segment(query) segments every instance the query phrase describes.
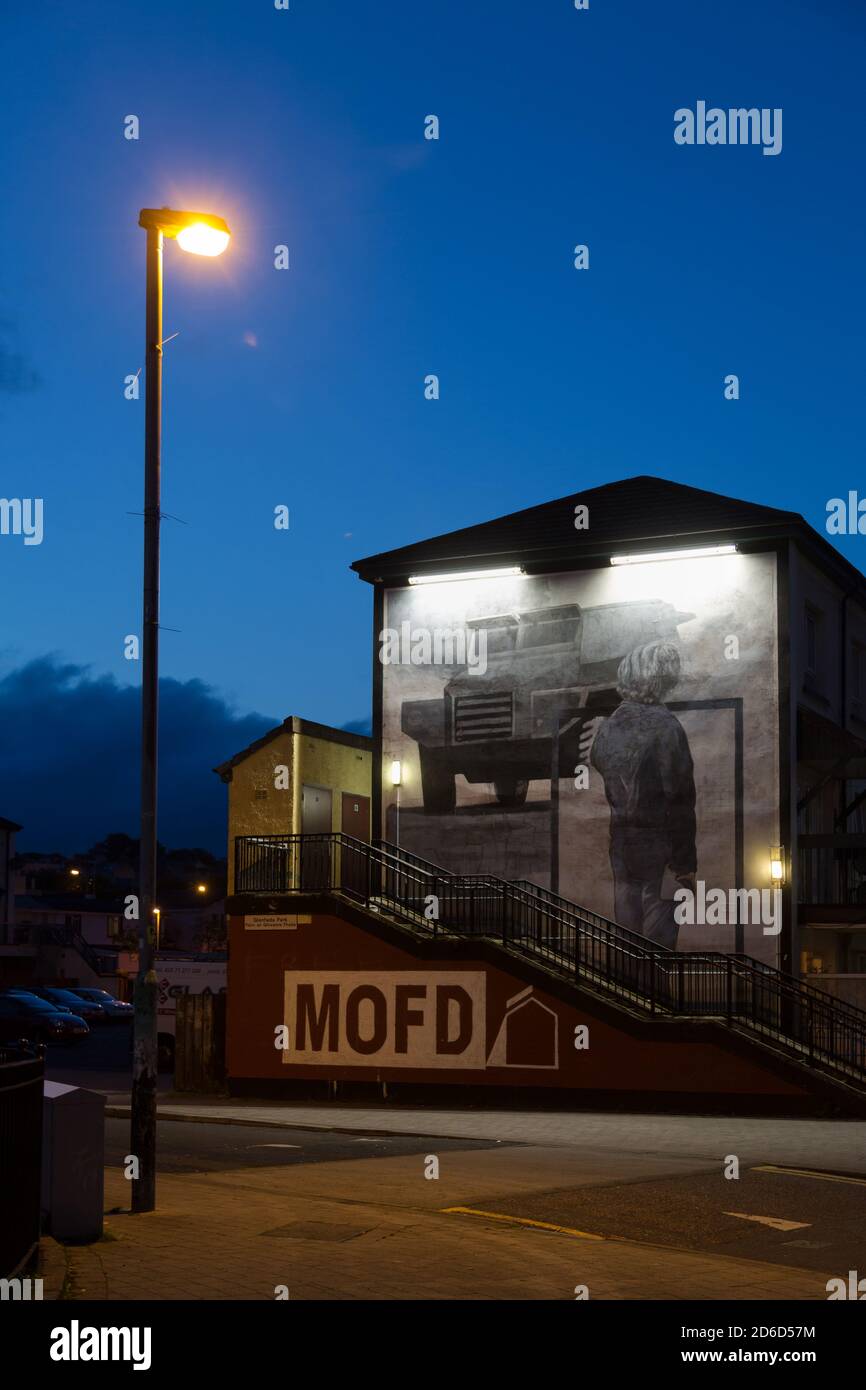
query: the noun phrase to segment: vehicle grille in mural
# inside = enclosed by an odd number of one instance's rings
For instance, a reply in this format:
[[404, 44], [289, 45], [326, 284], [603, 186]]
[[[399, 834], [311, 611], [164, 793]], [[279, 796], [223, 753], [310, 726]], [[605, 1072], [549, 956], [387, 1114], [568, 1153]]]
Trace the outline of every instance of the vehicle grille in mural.
[[458, 696], [454, 702], [454, 741], [458, 743], [476, 742], [486, 739], [511, 739], [514, 729], [514, 703], [513, 692], [505, 694], [471, 695]]

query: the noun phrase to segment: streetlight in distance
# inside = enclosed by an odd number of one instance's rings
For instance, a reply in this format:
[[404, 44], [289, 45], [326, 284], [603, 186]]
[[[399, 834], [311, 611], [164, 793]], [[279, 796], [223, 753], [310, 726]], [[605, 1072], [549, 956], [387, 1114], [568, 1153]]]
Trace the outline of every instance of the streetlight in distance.
[[146, 230], [146, 348], [144, 552], [142, 652], [141, 825], [139, 889], [140, 951], [135, 993], [134, 1049], [131, 1103], [131, 1153], [138, 1158], [138, 1178], [132, 1181], [132, 1211], [141, 1213], [155, 1209], [157, 1036], [157, 983], [154, 961], [160, 919], [156, 905], [156, 851], [159, 589], [163, 308], [163, 251], [165, 238], [175, 239], [182, 250], [212, 258], [222, 253], [230, 241], [230, 231], [223, 218], [208, 214], [163, 208], [141, 210], [138, 224]]

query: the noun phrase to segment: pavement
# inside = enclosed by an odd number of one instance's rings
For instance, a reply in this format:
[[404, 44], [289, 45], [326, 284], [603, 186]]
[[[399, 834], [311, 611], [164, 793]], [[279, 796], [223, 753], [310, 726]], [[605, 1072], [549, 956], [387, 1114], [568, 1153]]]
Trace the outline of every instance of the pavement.
[[[161, 1104], [158, 1210], [142, 1216], [129, 1213], [130, 1185], [123, 1175], [125, 1120], [110, 1118], [104, 1238], [89, 1246], [65, 1247], [64, 1297], [74, 1300], [271, 1300], [573, 1300], [583, 1288], [590, 1299], [825, 1301], [827, 1279], [846, 1275], [865, 1245], [863, 1179], [742, 1170], [739, 1181], [726, 1181], [722, 1157], [732, 1152], [730, 1133], [696, 1121], [673, 1135], [657, 1117], [590, 1117], [509, 1113], [391, 1112], [345, 1107], [239, 1107], [255, 1124], [243, 1123], [232, 1104], [166, 1098]], [[772, 1132], [754, 1131], [748, 1143], [785, 1147], [778, 1125], [792, 1125], [791, 1140], [803, 1148], [802, 1122], [756, 1122]], [[437, 1126], [489, 1130], [487, 1136], [430, 1137]], [[616, 1147], [616, 1133], [628, 1125], [629, 1141]], [[552, 1127], [559, 1141], [552, 1144], [539, 1132]], [[701, 1159], [682, 1149], [712, 1148]], [[261, 1151], [276, 1144], [270, 1163]], [[833, 1151], [848, 1152], [848, 1138]]]
[[[205, 1122], [254, 1124], [368, 1133], [436, 1136], [524, 1144], [578, 1147], [584, 1152], [650, 1154], [717, 1162], [726, 1154], [736, 1154], [741, 1164], [770, 1163], [866, 1176], [866, 1120], [779, 1119], [653, 1114], [615, 1114], [600, 1112], [449, 1110], [426, 1108], [269, 1103], [190, 1097], [167, 1092], [159, 1102], [159, 1118]], [[127, 1092], [107, 1092], [107, 1115], [128, 1116], [129, 1098]]]
[[570, 1156], [560, 1148], [514, 1149], [442, 1155], [438, 1179], [424, 1178], [430, 1166], [423, 1155], [164, 1176], [158, 1182], [158, 1211], [138, 1217], [128, 1214], [129, 1185], [116, 1168], [106, 1171], [106, 1218], [104, 1239], [86, 1247], [67, 1247], [67, 1296], [73, 1300], [260, 1299], [341, 1300], [574, 1300], [576, 1288], [585, 1288], [591, 1299], [824, 1300], [826, 1280], [838, 1271], [818, 1271], [729, 1256], [686, 1251], [499, 1219], [494, 1209], [525, 1194], [568, 1181]]

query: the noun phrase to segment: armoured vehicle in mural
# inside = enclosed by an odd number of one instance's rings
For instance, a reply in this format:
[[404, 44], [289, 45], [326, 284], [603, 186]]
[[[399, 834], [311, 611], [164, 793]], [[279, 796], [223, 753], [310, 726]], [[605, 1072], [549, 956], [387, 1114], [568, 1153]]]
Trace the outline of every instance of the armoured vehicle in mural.
[[487, 661], [484, 675], [461, 667], [449, 678], [440, 699], [404, 701], [401, 711], [401, 730], [418, 743], [424, 810], [435, 813], [450, 813], [456, 806], [455, 776], [461, 774], [471, 783], [492, 783], [498, 804], [511, 808], [524, 804], [530, 780], [572, 775], [576, 762], [581, 730], [588, 719], [611, 714], [618, 704], [616, 673], [621, 659], [635, 648], [654, 641], [678, 639], [678, 626], [695, 617], [661, 600], [640, 600], [585, 607], [574, 603], [471, 620], [466, 627], [486, 634]]

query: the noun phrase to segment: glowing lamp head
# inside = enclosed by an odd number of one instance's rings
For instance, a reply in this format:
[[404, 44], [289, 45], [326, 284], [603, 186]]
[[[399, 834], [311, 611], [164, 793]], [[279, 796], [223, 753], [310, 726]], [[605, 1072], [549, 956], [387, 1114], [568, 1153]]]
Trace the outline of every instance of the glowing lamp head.
[[211, 257], [219, 256], [226, 248], [230, 240], [230, 232], [221, 230], [202, 222], [197, 222], [183, 228], [176, 236], [177, 244], [185, 251], [194, 254]]
[[392, 787], [400, 787], [402, 780], [402, 768], [400, 760], [394, 760], [391, 764], [390, 777]]
[[203, 883], [196, 884], [196, 891], [200, 894], [204, 894], [207, 890], [207, 886]]
[[192, 254], [213, 257], [220, 255], [228, 246], [231, 235], [227, 223], [220, 217], [210, 214], [161, 208], [163, 209], [142, 209], [138, 223], [147, 230], [160, 232], [166, 237], [175, 238], [182, 249]]
[[783, 886], [785, 878], [784, 853], [783, 847], [779, 845], [773, 845], [770, 850], [770, 874], [771, 880], [775, 886]]

